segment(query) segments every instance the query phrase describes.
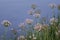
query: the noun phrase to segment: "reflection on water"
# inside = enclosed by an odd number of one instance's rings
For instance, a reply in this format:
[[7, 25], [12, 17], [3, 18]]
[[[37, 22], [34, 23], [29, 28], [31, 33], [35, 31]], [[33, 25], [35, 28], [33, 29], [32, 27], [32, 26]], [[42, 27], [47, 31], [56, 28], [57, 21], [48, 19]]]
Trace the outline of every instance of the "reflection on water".
[[[51, 13], [50, 9], [49, 8], [48, 5], [49, 3], [56, 3], [56, 4], [60, 4], [60, 0], [56, 1], [56, 0], [0, 0], [0, 39], [1, 39], [1, 37], [4, 34], [5, 30], [8, 30], [6, 35], [7, 35], [7, 38], [10, 38], [12, 34], [12, 37], [16, 37], [10, 32], [10, 28], [15, 28], [15, 29], [18, 29], [19, 31], [21, 31], [21, 30], [19, 30], [19, 27], [17, 27], [19, 23], [23, 22], [26, 18], [32, 18], [33, 17], [28, 15], [28, 12], [27, 11], [30, 9], [31, 4], [37, 4], [40, 10], [41, 9], [43, 12], [42, 13], [41, 16], [46, 16], [47, 17], [47, 15], [51, 15], [50, 13]], [[1, 25], [1, 23], [3, 20], [8, 20], [12, 22], [12, 25], [9, 28], [5, 29], [5, 27], [3, 25]], [[15, 35], [23, 34], [24, 32], [21, 33], [20, 32]], [[16, 32], [16, 30], [13, 30], [14, 32]], [[47, 9], [47, 10], [46, 10]], [[49, 13], [50, 12], [50, 13]], [[49, 14], [48, 13], [49, 13]], [[25, 34], [24, 35], [25, 35]], [[8, 39], [7, 39], [8, 40]]]

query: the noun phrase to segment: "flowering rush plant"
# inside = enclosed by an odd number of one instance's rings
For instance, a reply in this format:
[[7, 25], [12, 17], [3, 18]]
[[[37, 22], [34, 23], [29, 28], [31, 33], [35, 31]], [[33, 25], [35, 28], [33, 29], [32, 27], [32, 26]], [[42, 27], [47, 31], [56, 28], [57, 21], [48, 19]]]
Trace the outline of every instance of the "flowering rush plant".
[[[28, 13], [32, 18], [27, 18], [23, 23], [20, 23], [18, 26], [19, 26], [20, 30], [19, 31], [22, 31], [23, 33], [20, 34], [18, 37], [17, 33], [19, 32], [17, 30], [13, 28], [11, 30], [14, 35], [15, 36], [14, 39], [13, 38], [10, 38], [9, 40], [60, 40], [60, 5], [57, 5], [53, 3], [52, 4], [49, 4], [49, 6], [52, 9], [52, 14], [53, 15], [52, 18], [50, 18], [49, 20], [46, 17], [43, 17], [41, 18], [40, 14], [41, 15], [41, 11], [36, 4], [33, 4], [31, 5], [31, 9], [30, 10], [28, 10]], [[12, 24], [10, 21], [7, 20], [4, 20], [2, 21], [2, 24], [6, 28], [8, 28]], [[57, 15], [55, 16], [55, 9], [57, 8], [58, 11]], [[6, 40], [5, 38], [2, 39]], [[6, 31], [5, 31], [5, 34], [6, 34]], [[24, 34], [26, 34], [24, 35]], [[57, 17], [56, 16], [57, 16]]]

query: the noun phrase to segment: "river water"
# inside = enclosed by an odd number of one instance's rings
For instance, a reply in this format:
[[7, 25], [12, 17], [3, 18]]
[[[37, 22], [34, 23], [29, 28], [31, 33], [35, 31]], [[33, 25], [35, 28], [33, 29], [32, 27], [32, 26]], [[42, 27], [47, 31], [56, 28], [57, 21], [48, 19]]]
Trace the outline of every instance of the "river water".
[[[32, 17], [28, 15], [27, 11], [31, 9], [30, 6], [31, 6], [31, 4], [35, 4], [38, 5], [39, 9], [41, 9], [42, 13], [41, 13], [41, 16], [47, 16], [47, 15], [51, 15], [51, 9], [48, 6], [49, 3], [56, 3], [56, 4], [60, 4], [60, 0], [0, 0], [0, 36], [3, 35], [5, 29], [4, 29], [4, 26], [3, 25], [1, 25], [2, 20], [8, 20], [11, 21], [13, 25], [11, 26], [11, 28], [14, 27], [18, 29], [17, 27], [19, 23], [24, 22], [25, 19], [27, 18], [33, 18]], [[8, 36], [9, 34], [7, 34]], [[49, 13], [49, 14], [48, 13]], [[8, 30], [9, 30], [9, 29]], [[1, 38], [1, 37], [0, 38]]]

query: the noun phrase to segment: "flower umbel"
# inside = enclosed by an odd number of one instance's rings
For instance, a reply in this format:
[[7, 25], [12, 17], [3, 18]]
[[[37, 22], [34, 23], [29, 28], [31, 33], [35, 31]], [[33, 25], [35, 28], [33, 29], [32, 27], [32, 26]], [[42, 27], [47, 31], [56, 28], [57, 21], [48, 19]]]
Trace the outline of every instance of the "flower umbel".
[[26, 23], [28, 24], [32, 24], [33, 22], [33, 20], [31, 19], [26, 19]]
[[1, 24], [5, 26], [6, 27], [10, 26], [11, 24], [11, 22], [7, 20], [3, 20]]
[[33, 15], [34, 11], [35, 10], [29, 10], [28, 13], [29, 15]]
[[58, 22], [58, 19], [54, 18], [51, 18], [50, 20], [50, 24], [55, 24], [53, 23]]
[[31, 7], [32, 9], [36, 9], [37, 5], [36, 7], [36, 4], [32, 4]]
[[43, 24], [37, 23], [34, 28], [36, 30], [41, 31], [42, 25]]
[[25, 25], [25, 23], [20, 23], [19, 27], [23, 29], [24, 29]]
[[22, 35], [18, 37], [17, 40], [25, 40], [25, 36]]
[[49, 3], [49, 7], [53, 9], [56, 8], [56, 4], [55, 3], [51, 3], [50, 5]]
[[40, 14], [35, 14], [33, 15], [35, 18], [39, 18], [40, 16]]

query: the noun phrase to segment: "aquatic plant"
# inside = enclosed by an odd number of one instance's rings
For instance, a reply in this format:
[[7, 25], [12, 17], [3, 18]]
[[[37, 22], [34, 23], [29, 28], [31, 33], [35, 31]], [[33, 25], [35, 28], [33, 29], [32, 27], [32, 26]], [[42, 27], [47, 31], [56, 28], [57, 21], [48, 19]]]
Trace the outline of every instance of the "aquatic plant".
[[[42, 17], [42, 20], [40, 19], [41, 11], [39, 8], [37, 8], [37, 5], [33, 4], [31, 5], [31, 10], [30, 9], [28, 13], [29, 15], [32, 15], [31, 17], [33, 16], [33, 18], [35, 18], [35, 19], [30, 19], [30, 18], [27, 18], [24, 22], [19, 24], [18, 26], [19, 26], [19, 29], [21, 29], [22, 32], [25, 33], [21, 35], [18, 36], [17, 34], [18, 33], [18, 30], [17, 30], [13, 28], [10, 30], [12, 34], [13, 33], [15, 36], [14, 40], [60, 40], [60, 5], [58, 5], [58, 7], [56, 7], [56, 4], [53, 3], [53, 4], [49, 4], [49, 6], [52, 9], [52, 14], [53, 15], [52, 18], [51, 18], [48, 20], [48, 23], [46, 23], [47, 18], [46, 17]], [[2, 24], [4, 27], [9, 27], [11, 24], [10, 21], [6, 20], [3, 21]], [[55, 8], [58, 8], [58, 13], [57, 13], [58, 15], [56, 15], [57, 17], [55, 17]], [[37, 20], [39, 20], [38, 22]], [[13, 40], [12, 38], [11, 40]], [[37, 20], [36, 19], [37, 19]], [[6, 33], [6, 32], [5, 33]], [[26, 34], [25, 34], [26, 33]], [[25, 34], [25, 35], [24, 35]], [[4, 40], [5, 40], [5, 39]]]

